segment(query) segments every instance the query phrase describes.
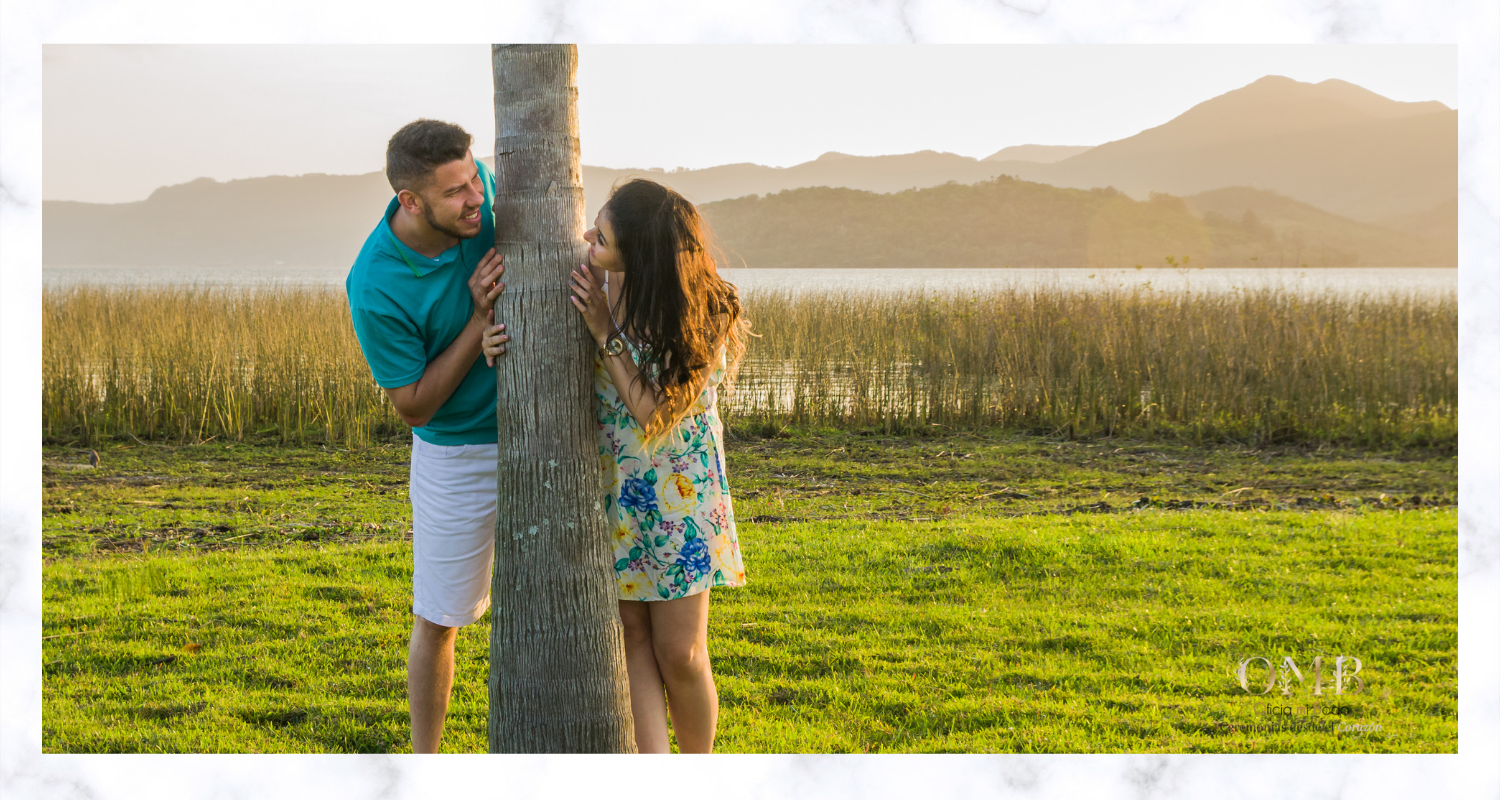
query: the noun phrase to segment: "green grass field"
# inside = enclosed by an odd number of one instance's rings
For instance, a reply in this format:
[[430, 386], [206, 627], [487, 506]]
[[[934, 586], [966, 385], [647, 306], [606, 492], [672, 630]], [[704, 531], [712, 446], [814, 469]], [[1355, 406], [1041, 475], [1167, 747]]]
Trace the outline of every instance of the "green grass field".
[[[1073, 442], [996, 434], [888, 438], [828, 432], [730, 442], [728, 465], [750, 585], [715, 594], [709, 640], [721, 699], [720, 752], [1456, 752], [1456, 461], [1451, 451], [1201, 447], [1120, 440]], [[397, 442], [356, 451], [212, 443], [176, 446], [112, 442], [89, 468], [86, 449], [44, 448], [44, 751], [51, 752], [397, 752], [410, 749], [403, 683], [411, 580], [405, 446]], [[487, 620], [460, 632], [457, 677], [443, 746], [449, 753], [485, 750]], [[1235, 667], [1251, 656], [1295, 660], [1305, 679], [1258, 697], [1241, 689]], [[1359, 657], [1364, 691], [1334, 695], [1329, 674], [1336, 655]], [[1324, 697], [1311, 697], [1313, 657], [1323, 656]], [[1252, 690], [1265, 688], [1268, 671], [1260, 664], [1248, 676]], [[1339, 722], [1381, 727], [1378, 732], [1339, 731]]]

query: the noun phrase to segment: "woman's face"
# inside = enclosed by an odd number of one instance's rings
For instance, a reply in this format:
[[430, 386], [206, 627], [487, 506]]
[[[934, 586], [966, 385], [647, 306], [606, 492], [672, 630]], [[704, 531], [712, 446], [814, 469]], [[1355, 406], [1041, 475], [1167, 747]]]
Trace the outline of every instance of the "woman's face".
[[589, 244], [588, 261], [591, 266], [610, 272], [624, 272], [623, 261], [615, 239], [615, 233], [605, 212], [601, 210], [595, 220], [595, 227], [585, 232], [584, 237]]

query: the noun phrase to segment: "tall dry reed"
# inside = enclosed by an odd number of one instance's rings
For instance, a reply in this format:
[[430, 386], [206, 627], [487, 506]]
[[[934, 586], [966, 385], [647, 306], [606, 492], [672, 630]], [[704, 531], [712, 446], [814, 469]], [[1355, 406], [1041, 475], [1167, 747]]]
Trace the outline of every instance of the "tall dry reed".
[[335, 289], [173, 287], [46, 289], [43, 301], [43, 430], [46, 438], [94, 440], [107, 435], [199, 440], [215, 436], [238, 440], [250, 435], [275, 435], [285, 442], [314, 440], [361, 443], [406, 429], [385, 396], [373, 382], [357, 345], [343, 291]]
[[727, 411], [741, 429], [799, 423], [909, 431], [936, 425], [1009, 428], [1075, 435], [1164, 433], [1214, 439], [1346, 441], [1370, 444], [1456, 442], [1457, 305], [1451, 298], [1308, 295], [1269, 291], [1206, 295], [1137, 290], [1100, 293], [1012, 288], [968, 294], [749, 294], [745, 308], [758, 334]]
[[[1106, 293], [1014, 288], [965, 295], [748, 293], [745, 307], [756, 332], [734, 392], [722, 401], [730, 427], [751, 433], [800, 423], [907, 433], [934, 427], [997, 427], [1071, 435], [1150, 434], [1259, 441], [1343, 441], [1378, 445], [1456, 442], [1457, 307], [1454, 299], [1311, 296], [1267, 291], [1217, 295], [1163, 293], [1147, 290]], [[44, 293], [43, 434], [53, 440], [93, 440], [114, 435], [189, 440], [274, 435], [285, 441], [365, 442], [407, 430], [367, 372], [339, 289], [50, 288]]]

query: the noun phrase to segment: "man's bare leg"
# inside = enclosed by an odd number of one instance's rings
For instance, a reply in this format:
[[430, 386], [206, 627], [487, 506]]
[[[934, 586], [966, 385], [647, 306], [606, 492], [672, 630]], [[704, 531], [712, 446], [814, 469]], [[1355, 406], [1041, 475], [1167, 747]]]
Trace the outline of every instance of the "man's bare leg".
[[457, 629], [433, 623], [421, 617], [416, 616], [409, 648], [407, 681], [411, 722], [413, 753], [438, 753], [454, 675], [454, 651]]
[[664, 754], [669, 752], [669, 739], [663, 681], [658, 670], [652, 641], [650, 607], [654, 603], [620, 600], [618, 604], [623, 627], [623, 636], [635, 735], [638, 752]]

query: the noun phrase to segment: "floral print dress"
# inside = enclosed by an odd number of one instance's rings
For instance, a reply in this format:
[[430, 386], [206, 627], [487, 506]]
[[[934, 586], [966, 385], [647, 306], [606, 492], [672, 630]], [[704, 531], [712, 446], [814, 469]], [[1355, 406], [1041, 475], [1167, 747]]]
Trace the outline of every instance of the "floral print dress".
[[[723, 351], [707, 385], [683, 419], [649, 449], [638, 424], [629, 412], [600, 359], [595, 364], [599, 455], [607, 484], [606, 518], [612, 534], [620, 600], [648, 601], [678, 599], [716, 587], [744, 585], [746, 579], [737, 540], [730, 494], [723, 466], [722, 426], [717, 407], [717, 387], [726, 372]], [[638, 365], [642, 354], [627, 337], [627, 350]]]

